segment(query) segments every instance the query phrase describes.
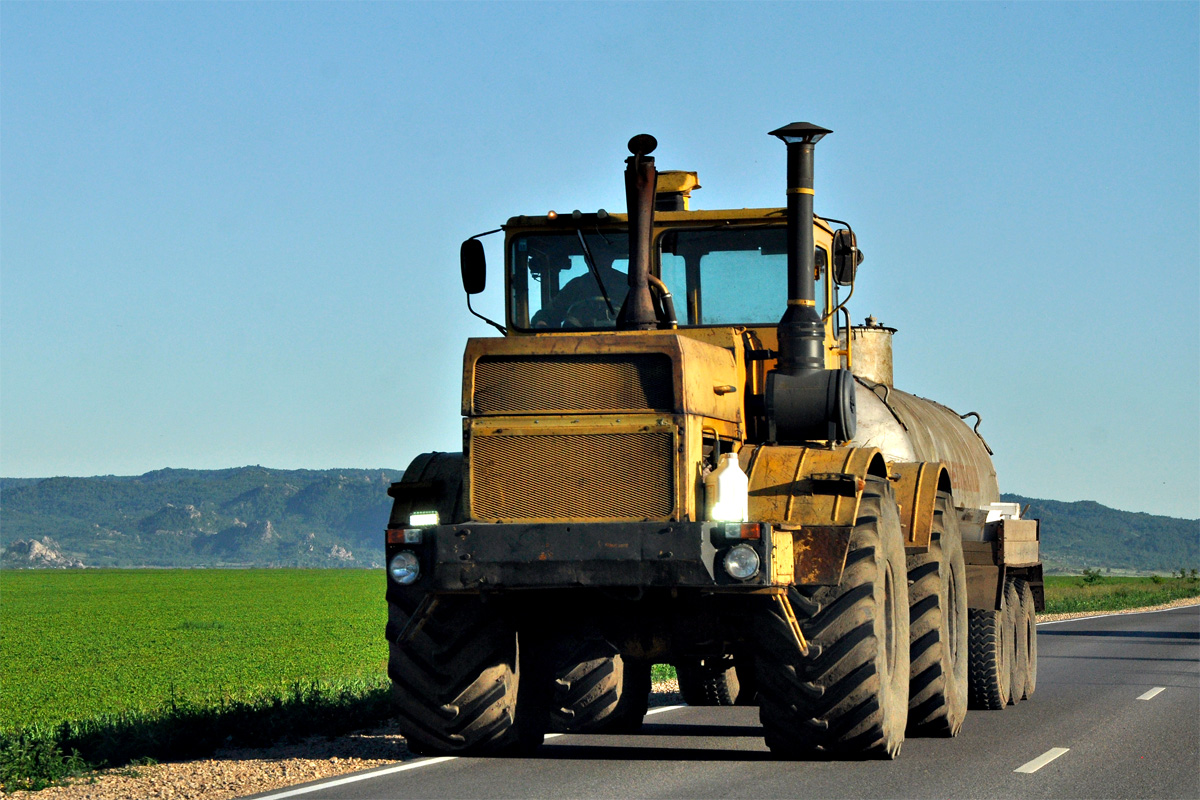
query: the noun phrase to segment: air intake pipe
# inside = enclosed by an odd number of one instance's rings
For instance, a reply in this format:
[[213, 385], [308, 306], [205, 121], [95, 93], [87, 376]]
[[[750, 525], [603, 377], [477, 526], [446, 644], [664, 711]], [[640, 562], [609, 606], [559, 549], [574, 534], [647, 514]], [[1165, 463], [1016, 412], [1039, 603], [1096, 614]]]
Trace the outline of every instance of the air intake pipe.
[[824, 323], [818, 311], [815, 293], [815, 252], [813, 232], [813, 185], [815, 144], [831, 130], [799, 121], [770, 132], [787, 144], [787, 239], [788, 293], [787, 308], [778, 325], [778, 359], [776, 369], [768, 373], [766, 391], [768, 439], [785, 444], [817, 440], [846, 441], [853, 438], [856, 428], [854, 381], [848, 370], [826, 370], [824, 363]]
[[625, 177], [628, 217], [629, 253], [628, 292], [616, 320], [616, 328], [624, 330], [653, 330], [659, 326], [650, 289], [651, 240], [652, 236], [657, 173], [653, 157], [648, 156], [657, 146], [656, 138], [648, 134], [640, 134], [629, 140], [628, 147], [633, 155], [626, 159]]

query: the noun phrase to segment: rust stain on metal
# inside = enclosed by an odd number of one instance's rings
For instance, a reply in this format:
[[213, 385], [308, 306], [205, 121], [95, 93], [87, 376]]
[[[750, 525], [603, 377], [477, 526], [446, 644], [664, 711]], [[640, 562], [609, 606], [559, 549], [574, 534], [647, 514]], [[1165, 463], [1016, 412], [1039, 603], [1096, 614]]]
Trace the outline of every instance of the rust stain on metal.
[[795, 582], [799, 584], [820, 585], [834, 585], [839, 582], [848, 550], [852, 527], [811, 526], [793, 532], [793, 549], [795, 565]]

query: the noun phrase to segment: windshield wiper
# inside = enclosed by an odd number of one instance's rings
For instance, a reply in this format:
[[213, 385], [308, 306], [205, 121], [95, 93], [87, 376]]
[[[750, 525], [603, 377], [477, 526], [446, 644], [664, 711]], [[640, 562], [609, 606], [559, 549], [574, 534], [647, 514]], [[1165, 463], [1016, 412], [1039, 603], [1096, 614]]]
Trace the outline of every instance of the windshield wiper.
[[598, 269], [595, 263], [588, 245], [581, 229], [577, 227], [576, 232], [583, 249], [585, 260], [593, 277], [597, 284], [608, 309], [610, 315], [615, 319], [617, 313], [612, 304], [602, 280]]

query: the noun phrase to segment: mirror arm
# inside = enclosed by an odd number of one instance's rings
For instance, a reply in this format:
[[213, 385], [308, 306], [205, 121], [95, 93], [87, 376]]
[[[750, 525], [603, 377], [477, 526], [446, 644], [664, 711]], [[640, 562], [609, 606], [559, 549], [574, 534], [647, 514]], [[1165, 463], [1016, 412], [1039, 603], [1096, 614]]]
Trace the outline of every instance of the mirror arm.
[[507, 336], [508, 331], [505, 327], [480, 314], [473, 309], [471, 305], [471, 295], [467, 295], [467, 306], [470, 313], [494, 327], [503, 335]]

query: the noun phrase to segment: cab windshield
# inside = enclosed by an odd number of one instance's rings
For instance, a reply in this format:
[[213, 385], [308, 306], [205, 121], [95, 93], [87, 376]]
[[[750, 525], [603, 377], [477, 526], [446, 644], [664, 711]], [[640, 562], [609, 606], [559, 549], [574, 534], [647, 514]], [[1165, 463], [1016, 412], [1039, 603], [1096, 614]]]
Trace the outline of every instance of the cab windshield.
[[[786, 228], [779, 226], [723, 226], [718, 229], [675, 229], [660, 233], [653, 251], [656, 263], [652, 267], [671, 291], [682, 325], [775, 325], [787, 298]], [[561, 233], [520, 235], [512, 240], [510, 258], [513, 324], [522, 329], [592, 329], [613, 327], [628, 289], [628, 235], [623, 231], [582, 233], [568, 230]], [[824, 251], [818, 248], [817, 265], [825, 265]], [[824, 297], [818, 277], [817, 298]]]

